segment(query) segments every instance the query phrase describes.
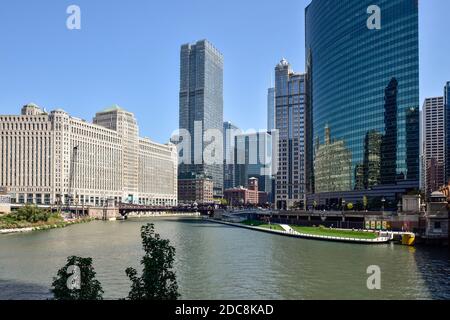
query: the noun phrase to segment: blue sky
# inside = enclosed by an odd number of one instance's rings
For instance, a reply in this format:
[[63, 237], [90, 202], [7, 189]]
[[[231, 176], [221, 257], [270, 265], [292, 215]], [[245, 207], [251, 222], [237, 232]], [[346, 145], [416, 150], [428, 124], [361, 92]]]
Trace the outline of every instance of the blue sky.
[[[113, 104], [118, 104], [136, 114], [143, 135], [165, 143], [178, 125], [179, 53], [181, 44], [207, 38], [225, 55], [225, 120], [230, 120], [242, 128], [264, 129], [266, 125], [266, 93], [275, 64], [283, 57], [289, 60], [296, 71], [304, 71], [304, 8], [310, 0], [135, 0], [131, 1], [117, 0], [42, 0], [38, 1], [20, 0], [3, 0], [0, 5], [0, 114], [17, 114], [23, 104], [33, 102], [48, 109], [62, 108], [75, 116], [91, 120], [96, 111]], [[450, 79], [450, 43], [449, 36], [450, 0], [420, 0], [421, 43], [421, 97], [442, 95], [444, 83]], [[80, 6], [82, 14], [82, 30], [72, 32], [66, 28], [66, 8], [72, 4]]]

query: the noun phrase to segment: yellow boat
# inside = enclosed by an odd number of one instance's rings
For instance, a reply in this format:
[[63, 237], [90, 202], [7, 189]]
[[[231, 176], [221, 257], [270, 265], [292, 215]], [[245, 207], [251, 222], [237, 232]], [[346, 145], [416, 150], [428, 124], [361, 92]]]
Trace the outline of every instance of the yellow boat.
[[402, 235], [402, 245], [413, 246], [414, 246], [415, 242], [416, 239], [415, 234], [411, 233], [407, 233]]

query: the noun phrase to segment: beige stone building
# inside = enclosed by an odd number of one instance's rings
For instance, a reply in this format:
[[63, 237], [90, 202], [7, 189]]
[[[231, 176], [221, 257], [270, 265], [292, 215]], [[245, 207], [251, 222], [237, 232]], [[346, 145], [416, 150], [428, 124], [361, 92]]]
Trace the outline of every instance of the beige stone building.
[[172, 145], [161, 145], [150, 140], [139, 137], [139, 129], [134, 115], [116, 106], [97, 113], [92, 123], [71, 116], [65, 111], [58, 109], [48, 113], [32, 103], [23, 107], [21, 115], [0, 115], [0, 187], [8, 188], [12, 203], [31, 203], [47, 205], [59, 204], [104, 205], [109, 198], [119, 202], [127, 202], [168, 206], [177, 205], [177, 158], [176, 147]]
[[8, 190], [5, 188], [0, 187], [0, 215], [10, 213], [11, 209], [10, 201], [10, 197], [8, 194]]

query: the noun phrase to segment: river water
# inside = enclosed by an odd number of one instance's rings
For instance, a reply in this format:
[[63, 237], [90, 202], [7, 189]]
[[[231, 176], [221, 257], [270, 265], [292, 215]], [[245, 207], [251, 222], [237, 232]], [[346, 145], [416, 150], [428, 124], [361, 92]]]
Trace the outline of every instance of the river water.
[[[0, 236], [0, 299], [51, 299], [49, 290], [53, 277], [66, 262], [66, 258], [71, 255], [93, 258], [98, 280], [102, 283], [105, 299], [118, 299], [127, 297], [130, 285], [125, 273], [126, 268], [131, 266], [141, 270], [139, 262], [143, 254], [141, 247], [140, 227], [149, 222], [155, 223], [156, 230], [164, 238], [168, 238], [176, 249], [176, 260], [175, 269], [182, 299], [228, 299], [232, 300], [249, 299], [261, 300], [274, 299], [450, 299], [450, 258], [448, 248], [411, 248], [393, 244], [372, 246], [297, 239], [216, 224], [193, 218], [175, 219], [130, 220], [123, 222], [94, 222], [61, 229], [23, 234]], [[381, 290], [368, 290], [367, 285], [367, 268], [373, 264], [381, 268]]]

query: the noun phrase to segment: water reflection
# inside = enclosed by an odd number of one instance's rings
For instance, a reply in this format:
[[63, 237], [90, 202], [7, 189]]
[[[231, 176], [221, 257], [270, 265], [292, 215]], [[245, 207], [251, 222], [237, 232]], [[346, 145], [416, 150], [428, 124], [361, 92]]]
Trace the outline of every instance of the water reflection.
[[421, 274], [427, 288], [432, 299], [446, 300], [450, 299], [450, 254], [447, 248], [429, 248], [426, 250], [414, 250], [413, 253], [415, 256], [418, 270]]
[[315, 161], [314, 165], [315, 179], [315, 193], [334, 192], [342, 192], [351, 190], [352, 182], [352, 157], [350, 149], [347, 148], [344, 140], [332, 140], [330, 127], [327, 125], [325, 129], [325, 143], [321, 145], [317, 137], [316, 139], [315, 148]]

